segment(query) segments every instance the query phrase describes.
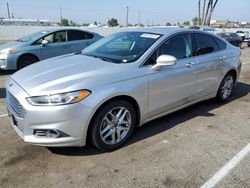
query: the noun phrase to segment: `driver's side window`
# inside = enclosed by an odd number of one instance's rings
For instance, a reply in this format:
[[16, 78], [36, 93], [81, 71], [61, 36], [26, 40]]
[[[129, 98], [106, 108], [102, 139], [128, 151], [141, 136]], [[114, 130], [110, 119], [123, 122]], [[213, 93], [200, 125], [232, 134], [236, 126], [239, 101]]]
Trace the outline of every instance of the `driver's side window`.
[[176, 57], [177, 60], [184, 59], [192, 56], [192, 39], [190, 34], [186, 33], [185, 34], [181, 34], [174, 36], [166, 41], [154, 52], [148, 60], [145, 65], [152, 65], [156, 64], [156, 62], [157, 58], [161, 55], [170, 55]]
[[36, 45], [41, 45], [43, 40], [49, 41], [48, 42], [49, 44], [52, 43], [66, 42], [66, 31], [58, 31], [60, 32], [56, 32], [48, 35], [41, 38], [33, 44]]

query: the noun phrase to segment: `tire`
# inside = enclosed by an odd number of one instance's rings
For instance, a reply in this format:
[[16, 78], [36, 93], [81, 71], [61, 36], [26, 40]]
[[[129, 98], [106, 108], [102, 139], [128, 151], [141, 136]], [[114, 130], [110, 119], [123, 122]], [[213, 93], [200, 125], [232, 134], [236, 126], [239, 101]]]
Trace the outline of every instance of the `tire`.
[[[105, 151], [111, 151], [118, 148], [122, 145], [128, 140], [132, 133], [134, 129], [136, 122], [136, 114], [135, 110], [132, 105], [128, 102], [123, 100], [116, 100], [118, 101], [113, 101], [102, 107], [97, 112], [90, 126], [90, 138], [93, 145], [99, 149]], [[121, 119], [124, 123], [119, 123]], [[130, 124], [125, 124], [125, 122], [130, 122]], [[124, 116], [123, 121], [122, 118], [123, 114]], [[121, 113], [119, 113], [121, 109]]]
[[233, 88], [234, 88], [235, 83], [236, 79], [234, 74], [230, 72], [223, 78], [223, 79], [218, 90], [216, 98], [219, 102], [225, 102], [229, 100], [231, 96]]
[[238, 46], [241, 50], [242, 47], [242, 45], [241, 41], [238, 45]]
[[23, 55], [25, 56], [21, 56], [18, 61], [17, 64], [17, 68], [18, 70], [23, 69], [23, 68], [28, 66], [34, 63], [39, 61], [37, 58], [31, 55]]

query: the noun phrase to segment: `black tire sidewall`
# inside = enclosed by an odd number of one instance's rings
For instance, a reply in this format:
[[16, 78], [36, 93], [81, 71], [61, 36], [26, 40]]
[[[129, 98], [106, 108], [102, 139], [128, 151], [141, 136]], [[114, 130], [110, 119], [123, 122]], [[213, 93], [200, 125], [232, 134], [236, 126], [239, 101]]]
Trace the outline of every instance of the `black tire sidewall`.
[[[25, 68], [25, 67], [30, 65], [38, 61], [36, 58], [30, 55], [25, 55], [21, 57], [20, 58], [17, 63], [17, 69], [19, 70]], [[27, 62], [28, 60], [29, 62], [29, 63]]]
[[[101, 108], [94, 117], [94, 118], [90, 126], [91, 126], [90, 137], [92, 144], [98, 148], [99, 149], [105, 151], [111, 151], [118, 148], [119, 147], [125, 143], [131, 135], [134, 129], [136, 122], [136, 112], [133, 106], [128, 102], [124, 100], [119, 100], [115, 101], [112, 101], [106, 105], [105, 105], [102, 107]], [[122, 141], [118, 143], [113, 145], [109, 145], [102, 141], [100, 134], [100, 127], [103, 119], [108, 112], [117, 107], [124, 107], [128, 109], [131, 115], [131, 126], [129, 131], [126, 136]]]

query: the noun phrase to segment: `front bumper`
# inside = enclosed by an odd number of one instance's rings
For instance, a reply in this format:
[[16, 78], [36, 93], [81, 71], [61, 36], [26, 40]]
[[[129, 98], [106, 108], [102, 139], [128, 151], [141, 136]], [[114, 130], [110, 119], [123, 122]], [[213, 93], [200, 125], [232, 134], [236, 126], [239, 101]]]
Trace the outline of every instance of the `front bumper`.
[[13, 70], [17, 69], [17, 63], [18, 55], [14, 53], [12, 54], [8, 54], [0, 55], [0, 69], [5, 70]]
[[[6, 101], [12, 127], [25, 142], [36, 145], [45, 146], [55, 147], [76, 146], [84, 146], [86, 143], [87, 127], [88, 129], [89, 119], [92, 109], [86, 106], [82, 103], [78, 103], [69, 105], [55, 106], [33, 106], [25, 99], [30, 96], [16, 83], [12, 79], [6, 86], [7, 93], [6, 97]], [[63, 137], [53, 138], [45, 136], [39, 136], [35, 135], [35, 130], [56, 130], [64, 133]], [[20, 105], [18, 109], [14, 109], [12, 102], [11, 97], [14, 97], [18, 101]], [[18, 111], [21, 107], [22, 111]]]

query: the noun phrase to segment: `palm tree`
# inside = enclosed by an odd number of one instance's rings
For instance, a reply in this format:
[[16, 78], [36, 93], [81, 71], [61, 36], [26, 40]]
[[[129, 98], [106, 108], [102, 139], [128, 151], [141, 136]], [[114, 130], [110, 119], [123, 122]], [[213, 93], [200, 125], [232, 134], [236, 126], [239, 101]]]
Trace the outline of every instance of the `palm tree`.
[[209, 0], [206, 8], [206, 14], [205, 12], [205, 8], [206, 0], [204, 0], [203, 10], [202, 17], [203, 17], [202, 20], [202, 24], [205, 25], [210, 25], [212, 15], [215, 8], [218, 2], [218, 0], [215, 0], [215, 3], [213, 0]]
[[213, 11], [213, 6], [214, 8], [213, 1], [214, 0], [210, 0], [210, 9], [207, 21], [207, 24], [209, 27], [211, 19]]
[[204, 25], [204, 21], [205, 17], [204, 19], [205, 15], [206, 1], [207, 0], [203, 0], [203, 8], [202, 15], [201, 24]]
[[203, 25], [207, 25], [208, 14], [209, 12], [211, 1], [211, 0], [208, 1], [208, 2], [206, 11], [204, 19]]

